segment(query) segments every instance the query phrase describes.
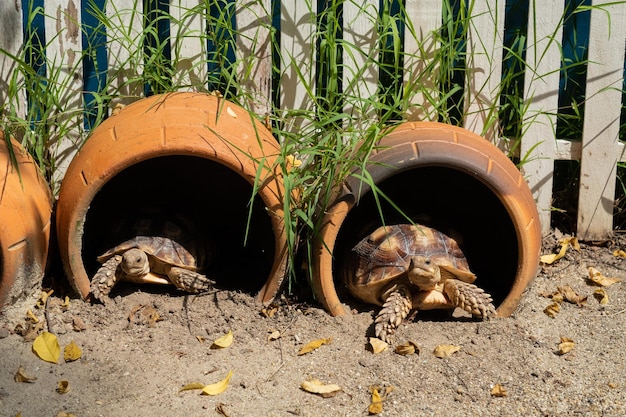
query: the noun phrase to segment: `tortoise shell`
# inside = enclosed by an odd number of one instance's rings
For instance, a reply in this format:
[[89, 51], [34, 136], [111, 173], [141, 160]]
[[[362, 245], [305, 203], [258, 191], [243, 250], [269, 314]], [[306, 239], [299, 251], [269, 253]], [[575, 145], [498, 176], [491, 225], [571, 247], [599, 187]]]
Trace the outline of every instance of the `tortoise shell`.
[[194, 271], [198, 270], [195, 256], [183, 246], [175, 241], [166, 237], [154, 236], [136, 236], [136, 237], [126, 241], [116, 246], [98, 257], [98, 261], [102, 263], [114, 256], [125, 252], [130, 249], [136, 248], [143, 251], [156, 262], [150, 262], [155, 266], [157, 270], [162, 270], [164, 266], [176, 266]]
[[365, 302], [380, 305], [384, 303], [385, 294], [389, 288], [397, 284], [409, 282], [406, 273], [411, 256], [420, 255], [430, 257], [431, 261], [438, 265], [447, 265], [463, 271], [470, 272], [467, 260], [456, 241], [438, 230], [421, 225], [399, 224], [380, 227], [355, 245], [350, 255], [349, 267], [344, 272], [344, 280], [351, 293], [356, 297]]

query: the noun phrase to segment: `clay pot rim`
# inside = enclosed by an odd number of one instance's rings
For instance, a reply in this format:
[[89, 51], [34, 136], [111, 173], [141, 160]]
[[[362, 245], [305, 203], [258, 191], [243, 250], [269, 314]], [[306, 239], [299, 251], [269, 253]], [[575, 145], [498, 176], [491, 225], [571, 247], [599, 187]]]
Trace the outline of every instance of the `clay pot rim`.
[[[427, 135], [429, 131], [438, 133], [445, 132], [452, 135], [450, 143], [454, 142], [457, 149], [459, 144], [457, 135], [480, 138], [472, 133], [458, 127], [436, 122], [406, 122], [389, 130], [379, 143], [380, 147], [372, 153], [367, 165], [372, 180], [376, 184], [407, 171], [432, 167], [451, 169], [470, 175], [488, 188], [498, 199], [505, 209], [515, 227], [515, 231], [518, 242], [518, 258], [517, 273], [508, 295], [497, 308], [498, 314], [503, 317], [510, 316], [516, 308], [527, 282], [521, 282], [520, 275], [536, 275], [539, 265], [538, 261], [541, 249], [539, 217], [532, 195], [520, 172], [515, 168], [518, 175], [517, 180], [509, 175], [500, 181], [493, 181], [494, 177], [483, 175], [487, 171], [492, 172], [501, 165], [513, 164], [502, 152], [494, 153], [493, 165], [481, 168], [475, 161], [468, 158], [460, 160], [454, 157], [456, 153], [419, 154], [419, 148], [428, 147], [428, 139], [421, 137], [412, 140], [420, 142], [414, 150], [418, 157], [404, 161], [401, 168], [386, 161], [398, 152], [399, 147], [411, 148], [414, 144], [402, 140], [402, 136], [409, 135], [411, 131], [419, 130], [419, 135]], [[345, 314], [345, 310], [337, 294], [334, 281], [332, 255], [341, 227], [349, 213], [362, 197], [371, 191], [370, 186], [352, 174], [338, 188], [328, 207], [315, 247], [317, 265], [314, 269], [313, 285], [318, 299], [331, 314], [336, 316]], [[524, 239], [518, 225], [525, 228], [531, 235], [540, 238], [535, 241]], [[484, 140], [475, 144], [482, 148], [495, 148], [490, 142]], [[479, 150], [473, 146], [464, 146], [474, 156], [480, 155]], [[520, 190], [516, 197], [509, 193], [514, 184]], [[528, 212], [521, 206], [517, 198], [521, 199]], [[441, 141], [432, 141], [441, 144]], [[487, 177], [493, 180], [488, 182]]]
[[[108, 145], [88, 139], [69, 167], [59, 193], [59, 208], [57, 215], [59, 246], [66, 272], [73, 275], [69, 280], [82, 298], [88, 298], [90, 283], [81, 255], [69, 254], [69, 246], [82, 248], [83, 228], [89, 208], [96, 196], [108, 182], [128, 168], [151, 159], [172, 156], [187, 156], [207, 160], [228, 168], [254, 187], [255, 178], [247, 173], [257, 173], [254, 159], [238, 161], [236, 156], [257, 151], [263, 152], [264, 160], [272, 159], [273, 149], [278, 153], [278, 145], [267, 129], [247, 111], [232, 102], [205, 93], [167, 93], [146, 98], [128, 105], [117, 114], [104, 121], [97, 129], [116, 135], [116, 120], [125, 113], [127, 117], [137, 116], [164, 107], [183, 108], [193, 112], [195, 118], [207, 116], [203, 125], [207, 130], [207, 136], [221, 138], [222, 124], [214, 125], [213, 109], [216, 103], [220, 105], [221, 117], [230, 117], [251, 120], [250, 131], [257, 138], [244, 143], [249, 145], [247, 149], [238, 149], [232, 144], [219, 140], [209, 143], [203, 137], [190, 139], [184, 133], [185, 125], [162, 121], [162, 126], [150, 126], [140, 130], [143, 138], [154, 144], [139, 156], [130, 152], [113, 156], [105, 152], [103, 159], [96, 164], [86, 164], [83, 155], [95, 152]], [[270, 302], [283, 281], [279, 278], [286, 268], [286, 241], [283, 224], [279, 165], [266, 165], [261, 183], [257, 185], [256, 193], [267, 207], [274, 235], [275, 257], [271, 272], [257, 297], [260, 302]], [[166, 144], [158, 135], [147, 135], [145, 131], [168, 133], [169, 139]], [[179, 100], [195, 100], [193, 109], [185, 108]], [[121, 140], [133, 140], [132, 136], [126, 138], [123, 131], [119, 135]], [[82, 181], [83, 188], [77, 192], [77, 184]], [[163, 113], [163, 120], [172, 116]], [[245, 135], [246, 130], [242, 128], [241, 132]], [[233, 139], [243, 140], [238, 136]]]

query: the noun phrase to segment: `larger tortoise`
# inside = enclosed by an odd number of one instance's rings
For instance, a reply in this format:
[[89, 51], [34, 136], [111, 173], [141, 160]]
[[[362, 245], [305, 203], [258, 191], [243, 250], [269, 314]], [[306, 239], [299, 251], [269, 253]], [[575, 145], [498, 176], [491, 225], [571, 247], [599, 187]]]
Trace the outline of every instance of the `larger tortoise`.
[[350, 266], [344, 276], [348, 289], [357, 298], [365, 302], [383, 306], [375, 320], [375, 332], [377, 337], [387, 342], [391, 342], [396, 329], [413, 309], [422, 310], [459, 307], [476, 317], [487, 318], [496, 314], [491, 296], [472, 283], [477, 279], [470, 270], [466, 259], [457, 242], [438, 230], [417, 224], [398, 224], [380, 227], [358, 243], [352, 250]]
[[[169, 221], [159, 222], [142, 220], [134, 229], [153, 233], [149, 235], [138, 235], [113, 247], [97, 258], [102, 265], [95, 274], [91, 281], [91, 294], [101, 302], [105, 302], [110, 291], [117, 282], [126, 281], [135, 283], [172, 284], [182, 290], [192, 293], [196, 293], [210, 289], [216, 283], [205, 275], [199, 272], [200, 267], [204, 262], [197, 262], [208, 256], [205, 249], [198, 249], [195, 241], [184, 234], [181, 228]], [[155, 229], [155, 223], [160, 227]]]

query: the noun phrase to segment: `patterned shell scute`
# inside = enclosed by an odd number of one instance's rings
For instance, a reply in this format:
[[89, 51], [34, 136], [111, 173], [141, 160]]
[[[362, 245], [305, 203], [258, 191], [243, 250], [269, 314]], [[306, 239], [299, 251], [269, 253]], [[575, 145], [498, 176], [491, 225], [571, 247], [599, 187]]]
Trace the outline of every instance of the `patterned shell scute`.
[[165, 264], [176, 266], [192, 270], [196, 270], [197, 266], [195, 257], [184, 247], [175, 241], [168, 238], [156, 236], [138, 236], [116, 246], [98, 257], [98, 261], [102, 263], [114, 255], [121, 254], [130, 249], [136, 248], [142, 250], [147, 254], [151, 256]]
[[435, 229], [420, 225], [400, 224], [401, 225], [381, 226], [354, 247], [354, 251], [357, 258], [356, 273], [351, 275], [348, 286], [369, 286], [392, 280], [405, 272], [411, 256], [418, 255], [428, 256], [437, 264], [451, 265], [459, 269], [469, 271], [469, 267], [465, 258], [456, 241]]

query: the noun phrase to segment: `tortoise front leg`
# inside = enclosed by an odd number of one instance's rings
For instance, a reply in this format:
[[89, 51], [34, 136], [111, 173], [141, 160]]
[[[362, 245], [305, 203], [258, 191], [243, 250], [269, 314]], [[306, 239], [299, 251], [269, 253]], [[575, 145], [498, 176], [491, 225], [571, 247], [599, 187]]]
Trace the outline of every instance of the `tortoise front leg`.
[[196, 293], [209, 290], [215, 283], [215, 282], [204, 275], [199, 273], [182, 268], [176, 267], [172, 267], [168, 273], [168, 276], [172, 283], [178, 288], [187, 292]]
[[375, 320], [375, 333], [378, 338], [388, 343], [391, 343], [396, 329], [407, 316], [413, 307], [409, 290], [405, 287], [400, 287], [389, 294]]
[[459, 307], [477, 317], [485, 319], [496, 315], [496, 310], [492, 302], [492, 297], [482, 289], [473, 284], [454, 279], [449, 279], [445, 281], [443, 291], [455, 307]]
[[107, 300], [112, 288], [118, 280], [117, 269], [122, 260], [122, 256], [118, 255], [115, 255], [103, 263], [102, 265], [95, 274], [91, 282], [90, 290], [95, 299], [96, 299], [103, 303]]

